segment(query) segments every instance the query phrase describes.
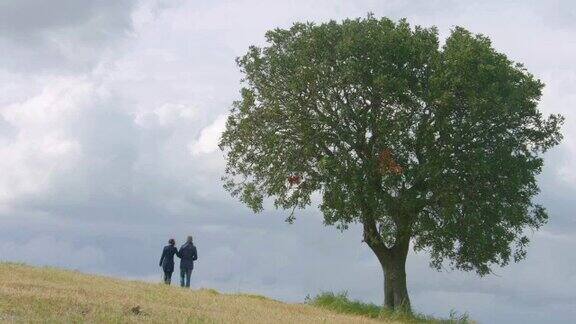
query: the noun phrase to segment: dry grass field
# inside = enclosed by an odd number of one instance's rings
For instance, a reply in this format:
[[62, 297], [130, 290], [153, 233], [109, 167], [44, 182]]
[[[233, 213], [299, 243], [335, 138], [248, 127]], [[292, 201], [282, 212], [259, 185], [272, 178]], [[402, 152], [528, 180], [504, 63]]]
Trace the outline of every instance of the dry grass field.
[[80, 322], [103, 323], [141, 323], [145, 322], [158, 323], [400, 323], [396, 321], [378, 320], [366, 317], [340, 314], [325, 309], [303, 304], [288, 304], [258, 296], [238, 294], [222, 294], [210, 289], [188, 290], [173, 286], [135, 281], [128, 281], [51, 268], [39, 268], [9, 263], [0, 263], [0, 322], [28, 323], [32, 322], [53, 323], [76, 323]]

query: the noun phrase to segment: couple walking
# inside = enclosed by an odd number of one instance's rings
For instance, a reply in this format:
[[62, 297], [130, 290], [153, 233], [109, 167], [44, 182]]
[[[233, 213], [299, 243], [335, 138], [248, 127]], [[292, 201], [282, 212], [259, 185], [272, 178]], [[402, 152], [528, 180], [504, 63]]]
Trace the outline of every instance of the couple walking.
[[174, 270], [174, 255], [178, 256], [181, 259], [180, 264], [180, 281], [181, 287], [190, 287], [190, 281], [193, 268], [193, 263], [197, 258], [197, 250], [192, 241], [192, 236], [188, 236], [185, 244], [178, 249], [175, 246], [175, 240], [169, 238], [168, 245], [164, 247], [159, 265], [164, 270], [164, 283], [169, 285], [171, 282], [171, 277]]

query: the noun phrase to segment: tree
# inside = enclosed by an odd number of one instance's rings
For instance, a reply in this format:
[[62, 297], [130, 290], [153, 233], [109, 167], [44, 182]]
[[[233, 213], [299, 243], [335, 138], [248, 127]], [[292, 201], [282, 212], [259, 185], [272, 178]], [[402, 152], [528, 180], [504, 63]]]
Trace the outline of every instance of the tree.
[[559, 115], [543, 116], [537, 106], [544, 85], [523, 67], [494, 50], [488, 38], [456, 26], [441, 47], [436, 28], [411, 27], [404, 19], [396, 22], [370, 15], [366, 18], [319, 24], [297, 22], [289, 29], [276, 29], [266, 33], [267, 46], [261, 48], [253, 46], [237, 62], [244, 76], [240, 100], [234, 103], [219, 145], [228, 155], [224, 187], [256, 212], [262, 211], [264, 198], [272, 198], [276, 208], [291, 210], [287, 220], [292, 222], [295, 210], [311, 205], [313, 193], [320, 193], [325, 224], [345, 229], [353, 222], [363, 226], [363, 240], [375, 254], [384, 272], [384, 307], [410, 310], [405, 264], [409, 249], [429, 251], [433, 268], [446, 266], [485, 275], [495, 266], [502, 266], [525, 257], [528, 240], [525, 231], [541, 227], [548, 217], [544, 208], [531, 200], [539, 191], [536, 178], [543, 166], [542, 154], [561, 140], [560, 127], [564, 118]]

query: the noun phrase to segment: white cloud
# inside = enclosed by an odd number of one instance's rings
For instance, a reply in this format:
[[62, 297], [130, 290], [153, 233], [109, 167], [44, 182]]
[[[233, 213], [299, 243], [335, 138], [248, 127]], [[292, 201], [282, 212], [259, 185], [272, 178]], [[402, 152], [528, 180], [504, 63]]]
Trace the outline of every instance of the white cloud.
[[76, 138], [72, 137], [67, 126], [76, 121], [81, 110], [90, 104], [95, 93], [94, 87], [83, 79], [56, 79], [37, 95], [34, 95], [24, 102], [11, 104], [0, 108], [0, 117], [6, 126], [14, 130], [12, 135], [0, 136], [0, 169], [4, 172], [0, 173], [0, 208], [9, 208], [9, 203], [23, 195], [40, 194], [47, 191], [50, 187], [50, 182], [55, 178], [64, 176], [79, 159], [81, 152], [81, 145]]
[[151, 111], [146, 111], [138, 113], [135, 118], [135, 123], [143, 127], [173, 127], [176, 123], [189, 121], [194, 119], [196, 116], [196, 112], [192, 107], [182, 104], [167, 103]]
[[213, 152], [218, 149], [218, 144], [220, 137], [224, 130], [227, 118], [227, 115], [219, 115], [216, 119], [212, 124], [204, 128], [200, 133], [198, 140], [194, 142], [190, 145], [190, 151], [193, 155], [208, 154]]

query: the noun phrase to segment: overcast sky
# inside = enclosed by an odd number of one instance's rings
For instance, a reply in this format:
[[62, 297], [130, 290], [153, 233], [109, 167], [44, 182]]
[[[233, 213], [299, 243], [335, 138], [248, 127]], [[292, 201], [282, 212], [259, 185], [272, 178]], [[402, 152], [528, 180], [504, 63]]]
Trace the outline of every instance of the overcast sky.
[[166, 239], [173, 236], [180, 244], [187, 234], [193, 233], [200, 255], [193, 277], [193, 287], [209, 287], [229, 292], [254, 292], [294, 303], [321, 291], [348, 291], [351, 297], [377, 303], [382, 301], [382, 274], [376, 258], [362, 242], [358, 227], [342, 232], [322, 225], [322, 216], [315, 208], [299, 213], [294, 226], [284, 223], [284, 213], [268, 210], [257, 216], [228, 196], [220, 184], [224, 160], [216, 145], [232, 101], [238, 97], [240, 75], [233, 60], [253, 44], [263, 44], [265, 31], [277, 27], [288, 27], [294, 22], [364, 17], [368, 12], [396, 19], [407, 17], [412, 24], [437, 25], [443, 38], [457, 24], [491, 37], [495, 47], [526, 67], [546, 83], [541, 109], [546, 113], [562, 113], [566, 118], [563, 143], [547, 155], [538, 199], [549, 209], [550, 221], [540, 232], [533, 233], [527, 259], [482, 279], [470, 273], [429, 270], [427, 255], [410, 253], [408, 264], [408, 284], [415, 310], [446, 318], [451, 308], [483, 323], [563, 323], [576, 319], [576, 220], [574, 216], [576, 187], [576, 111], [576, 4], [572, 1], [385, 1], [365, 1], [133, 0], [0, 0], [0, 260], [20, 261], [37, 265], [50, 265], [129, 278], [160, 281], [159, 256]]

